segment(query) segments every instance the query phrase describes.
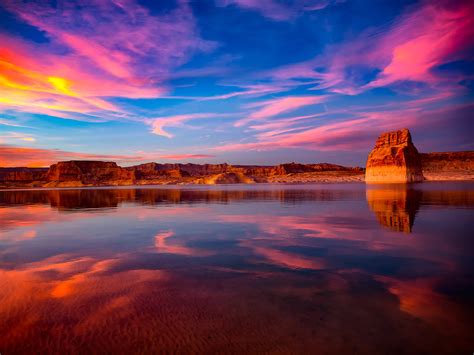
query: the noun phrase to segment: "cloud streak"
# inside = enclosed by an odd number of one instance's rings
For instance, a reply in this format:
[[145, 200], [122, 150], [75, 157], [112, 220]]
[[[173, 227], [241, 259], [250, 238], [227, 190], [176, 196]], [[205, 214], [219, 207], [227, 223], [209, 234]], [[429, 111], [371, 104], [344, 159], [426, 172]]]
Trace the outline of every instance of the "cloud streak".
[[95, 154], [79, 152], [73, 152], [56, 149], [49, 149], [26, 147], [4, 144], [0, 144], [0, 167], [46, 167], [59, 161], [76, 160], [83, 160], [114, 161], [120, 164], [125, 164], [129, 165], [134, 164], [151, 161], [168, 160], [189, 160], [211, 158], [215, 156], [206, 154], [188, 154], [184, 153], [178, 154], [165, 154], [157, 152], [139, 152], [130, 155], [116, 154]]
[[321, 0], [317, 1], [305, 0], [281, 1], [275, 0], [221, 0], [216, 2], [221, 6], [237, 6], [243, 9], [248, 10], [255, 11], [259, 13], [263, 16], [274, 21], [286, 21], [294, 19], [299, 14], [308, 11], [316, 11], [321, 10], [330, 5], [331, 1], [329, 0]]
[[193, 114], [187, 114], [170, 116], [148, 119], [144, 122], [151, 126], [151, 131], [153, 134], [173, 139], [174, 135], [164, 130], [164, 127], [174, 127], [183, 126], [184, 123], [188, 121], [198, 119], [202, 119], [222, 116], [222, 115], [211, 113], [197, 113]]
[[248, 106], [249, 107], [261, 107], [249, 115], [245, 118], [235, 122], [235, 126], [239, 127], [253, 121], [260, 120], [276, 116], [288, 112], [296, 110], [303, 107], [317, 104], [326, 100], [326, 96], [290, 96], [256, 103]]

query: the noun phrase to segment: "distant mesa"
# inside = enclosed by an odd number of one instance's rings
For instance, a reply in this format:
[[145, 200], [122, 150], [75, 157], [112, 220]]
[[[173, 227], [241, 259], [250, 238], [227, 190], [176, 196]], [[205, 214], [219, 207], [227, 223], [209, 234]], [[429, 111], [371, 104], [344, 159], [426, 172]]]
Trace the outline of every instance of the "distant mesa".
[[0, 187], [8, 188], [31, 187], [44, 187], [48, 188], [65, 187], [119, 186], [142, 185], [185, 184], [235, 184], [272, 183], [332, 182], [363, 181], [363, 168], [355, 168], [326, 163], [312, 164], [287, 163], [274, 166], [232, 165], [226, 163], [220, 164], [169, 164], [149, 163], [127, 167], [121, 167], [114, 162], [94, 161], [63, 161], [52, 165], [49, 169], [45, 168], [0, 168]]
[[411, 135], [408, 129], [404, 129], [396, 131], [381, 134], [376, 142], [375, 146], [368, 156], [365, 179], [366, 183], [402, 183], [419, 182], [424, 180], [420, 155], [417, 150], [412, 141]]

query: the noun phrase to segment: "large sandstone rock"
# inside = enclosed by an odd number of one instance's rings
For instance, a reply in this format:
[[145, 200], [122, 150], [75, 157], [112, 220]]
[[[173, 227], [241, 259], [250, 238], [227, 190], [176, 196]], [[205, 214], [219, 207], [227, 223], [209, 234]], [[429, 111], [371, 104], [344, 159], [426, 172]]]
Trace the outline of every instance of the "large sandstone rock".
[[403, 183], [423, 181], [423, 176], [420, 156], [412, 141], [410, 132], [407, 128], [401, 130], [382, 134], [377, 140], [375, 146], [369, 155], [367, 160], [365, 181], [368, 183]]

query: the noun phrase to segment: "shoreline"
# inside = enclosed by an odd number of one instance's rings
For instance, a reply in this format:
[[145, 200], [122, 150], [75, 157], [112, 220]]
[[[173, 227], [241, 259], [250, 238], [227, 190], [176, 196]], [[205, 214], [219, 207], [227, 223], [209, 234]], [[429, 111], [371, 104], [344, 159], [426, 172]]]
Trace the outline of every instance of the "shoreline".
[[436, 182], [474, 182], [474, 173], [461, 174], [447, 173], [443, 173], [435, 174], [431, 173], [425, 176], [425, 180], [421, 182], [411, 183], [365, 183], [364, 174], [344, 175], [321, 174], [318, 179], [292, 179], [298, 175], [281, 176], [277, 177], [271, 181], [267, 181], [248, 183], [218, 183], [214, 184], [198, 183], [190, 181], [188, 182], [174, 182], [118, 184], [82, 185], [42, 186], [0, 186], [0, 191], [21, 191], [28, 190], [32, 191], [49, 190], [97, 189], [130, 188], [136, 189], [139, 188], [175, 188], [198, 187], [202, 188], [224, 186], [248, 186], [271, 185], [291, 186], [295, 185], [354, 184], [363, 183], [367, 185], [406, 185]]

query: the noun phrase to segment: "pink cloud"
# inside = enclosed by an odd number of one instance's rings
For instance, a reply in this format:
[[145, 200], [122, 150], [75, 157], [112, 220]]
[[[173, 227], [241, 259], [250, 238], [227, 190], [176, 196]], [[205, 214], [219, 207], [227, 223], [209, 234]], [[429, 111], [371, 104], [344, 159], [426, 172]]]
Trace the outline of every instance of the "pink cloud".
[[327, 96], [294, 96], [290, 97], [287, 97], [255, 103], [247, 107], [262, 107], [245, 118], [235, 122], [235, 126], [241, 126], [253, 121], [272, 117], [286, 112], [293, 111], [302, 107], [320, 103], [326, 100]]
[[[301, 79], [312, 79], [318, 82], [314, 89], [327, 89], [333, 92], [353, 95], [369, 88], [389, 85], [401, 81], [418, 81], [433, 85], [458, 79], [451, 77], [447, 78], [435, 73], [433, 69], [441, 64], [466, 57], [468, 48], [472, 48], [472, 38], [474, 34], [474, 9], [467, 2], [456, 4], [426, 2], [421, 6], [400, 16], [388, 30], [368, 30], [357, 37], [329, 47], [324, 54], [311, 60], [278, 68], [266, 74], [276, 80]], [[353, 73], [365, 70], [369, 71], [380, 70], [376, 78], [368, 83], [360, 83], [360, 79], [356, 78]], [[359, 68], [355, 71], [350, 69], [354, 66]]]
[[387, 130], [397, 129], [401, 126], [407, 126], [411, 127], [415, 125], [419, 114], [419, 109], [414, 108], [394, 111], [366, 112], [358, 113], [356, 117], [344, 121], [332, 122], [311, 128], [305, 127], [296, 127], [292, 129], [285, 129], [287, 122], [289, 127], [293, 124], [295, 118], [289, 118], [288, 123], [284, 118], [277, 123], [281, 123], [281, 127], [271, 127], [270, 130], [259, 133], [255, 136], [256, 141], [245, 143], [235, 143], [225, 144], [213, 149], [222, 152], [224, 151], [255, 150], [267, 151], [288, 148], [300, 148], [310, 150], [330, 151], [345, 150], [367, 150], [380, 132]]
[[203, 154], [173, 154], [171, 155], [159, 155], [160, 159], [173, 160], [178, 160], [197, 159], [202, 159], [211, 158], [215, 157], [215, 155]]
[[166, 231], [162, 231], [156, 234], [154, 239], [155, 241], [154, 245], [159, 253], [167, 253], [180, 255], [193, 256], [208, 256], [213, 254], [209, 252], [204, 250], [195, 249], [184, 246], [169, 243], [169, 239], [175, 236], [174, 232], [170, 230]]
[[79, 6], [74, 2], [63, 2], [61, 6], [53, 7], [44, 2], [32, 2], [6, 1], [5, 7], [26, 22], [44, 32], [50, 41], [40, 44], [27, 42], [11, 36], [0, 35], [2, 46], [0, 50], [0, 106], [27, 112], [53, 114], [58, 111], [58, 117], [81, 119], [83, 114], [109, 119], [118, 119], [112, 113], [119, 113], [125, 117], [127, 113], [104, 98], [108, 96], [134, 98], [155, 98], [164, 94], [167, 90], [163, 83], [169, 77], [172, 70], [185, 62], [196, 52], [211, 50], [215, 44], [202, 40], [198, 35], [192, 11], [186, 2], [179, 2], [178, 6], [165, 14], [155, 15], [133, 1], [121, 2], [92, 0]]
[[150, 119], [146, 121], [152, 128], [151, 133], [169, 138], [175, 137], [170, 133], [165, 131], [163, 127], [170, 126], [174, 127], [183, 125], [183, 123], [191, 120], [198, 119], [209, 118], [219, 116], [218, 114], [206, 113], [198, 113], [194, 114], [186, 114], [171, 116]]
[[204, 154], [189, 154], [183, 153], [169, 154], [165, 154], [158, 152], [138, 152], [129, 155], [117, 154], [99, 154], [76, 152], [71, 152], [58, 149], [49, 149], [26, 147], [16, 146], [12, 145], [0, 144], [0, 167], [46, 167], [59, 161], [72, 160], [97, 160], [114, 161], [123, 164], [132, 164], [156, 160], [184, 160], [210, 158], [215, 156]]
[[390, 54], [390, 60], [375, 80], [369, 83], [370, 87], [387, 85], [402, 80], [411, 80], [425, 82], [435, 82], [439, 80], [432, 72], [433, 68], [448, 61], [454, 60], [463, 49], [470, 45], [474, 31], [474, 8], [468, 5], [453, 9], [444, 8], [433, 4], [429, 4], [411, 14], [405, 16], [400, 23], [393, 27], [392, 31], [382, 40], [377, 49]]

